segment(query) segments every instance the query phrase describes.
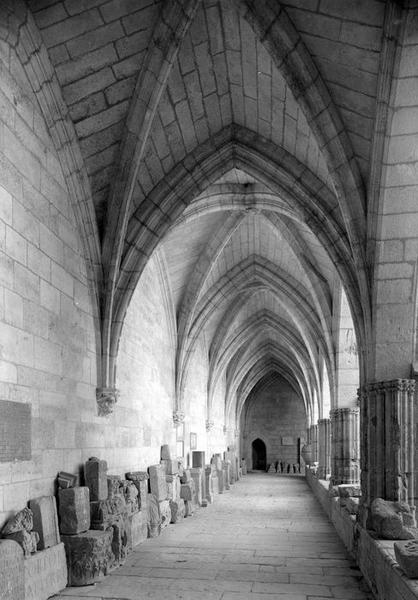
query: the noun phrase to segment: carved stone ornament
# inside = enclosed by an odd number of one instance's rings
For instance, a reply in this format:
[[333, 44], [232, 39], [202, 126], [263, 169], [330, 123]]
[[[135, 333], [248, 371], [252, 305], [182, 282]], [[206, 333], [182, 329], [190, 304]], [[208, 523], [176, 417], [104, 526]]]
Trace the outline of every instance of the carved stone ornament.
[[119, 391], [115, 388], [102, 387], [104, 388], [96, 388], [96, 397], [98, 408], [98, 416], [107, 416], [113, 413], [114, 407], [118, 399]]
[[176, 426], [182, 423], [184, 423], [183, 422], [185, 418], [185, 414], [183, 412], [179, 410], [175, 410], [174, 412], [173, 410], [173, 420], [174, 426]]
[[214, 427], [214, 421], [212, 420], [206, 420], [206, 431], [211, 431]]

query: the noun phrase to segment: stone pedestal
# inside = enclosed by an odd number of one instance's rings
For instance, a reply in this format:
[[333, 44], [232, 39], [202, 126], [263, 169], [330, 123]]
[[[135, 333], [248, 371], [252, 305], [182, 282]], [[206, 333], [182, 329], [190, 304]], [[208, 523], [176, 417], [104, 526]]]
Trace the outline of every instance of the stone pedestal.
[[173, 524], [175, 524], [182, 520], [185, 516], [185, 505], [184, 500], [180, 498], [176, 501], [170, 500], [171, 520], [169, 521]]
[[321, 479], [327, 479], [331, 471], [331, 423], [330, 419], [322, 419], [318, 421], [318, 477]]
[[335, 486], [342, 484], [358, 484], [360, 475], [359, 434], [359, 409], [355, 407], [334, 409], [330, 411], [331, 421], [332, 448], [331, 449], [331, 485]]
[[146, 540], [148, 536], [147, 517], [147, 513], [142, 510], [127, 516], [125, 522], [125, 527], [127, 538], [127, 548], [128, 552], [132, 551], [136, 546]]
[[214, 499], [213, 487], [212, 482], [212, 466], [207, 466], [209, 467], [205, 467], [205, 482], [206, 498], [208, 503], [213, 503]]
[[193, 468], [190, 470], [192, 478], [194, 482], [195, 494], [195, 505], [200, 506], [207, 505], [205, 488], [204, 471], [201, 467], [198, 468]]
[[[59, 542], [58, 544], [36, 553], [27, 558], [24, 562], [25, 600], [45, 600], [56, 594], [65, 588], [67, 584], [67, 568], [64, 544]], [[3, 598], [0, 591], [0, 598]]]
[[111, 527], [104, 531], [89, 531], [75, 535], [63, 535], [62, 538], [65, 548], [68, 570], [68, 585], [73, 586], [81, 586], [90, 585], [102, 579], [108, 572], [114, 561], [114, 557], [111, 548], [113, 533], [113, 528]]
[[107, 474], [107, 462], [94, 457], [91, 457], [85, 464], [84, 475], [85, 473], [85, 482], [90, 492], [90, 500], [95, 501], [106, 500], [108, 495]]
[[153, 465], [148, 468], [150, 479], [150, 491], [156, 498], [160, 502], [166, 500], [168, 494], [167, 489], [166, 476], [163, 465]]
[[88, 487], [75, 487], [77, 488], [59, 489], [59, 504], [60, 530], [62, 534], [77, 534], [86, 531], [90, 528], [90, 514], [89, 491]]
[[409, 506], [411, 513], [415, 516], [414, 491], [414, 400], [415, 380], [403, 379], [396, 379], [366, 385], [359, 390], [361, 413], [361, 470], [362, 498], [360, 508], [360, 518], [363, 526], [368, 526], [371, 504], [375, 498], [398, 502], [404, 502]]
[[246, 459], [241, 459], [241, 466], [242, 474], [243, 476], [247, 475], [247, 463]]
[[223, 472], [224, 476], [224, 489], [229, 490], [230, 488], [230, 483], [231, 479], [230, 470], [231, 467], [229, 462], [224, 461], [222, 465]]
[[0, 540], [0, 596], [1, 600], [25, 600], [24, 569], [24, 559], [23, 550], [17, 542], [10, 540]]

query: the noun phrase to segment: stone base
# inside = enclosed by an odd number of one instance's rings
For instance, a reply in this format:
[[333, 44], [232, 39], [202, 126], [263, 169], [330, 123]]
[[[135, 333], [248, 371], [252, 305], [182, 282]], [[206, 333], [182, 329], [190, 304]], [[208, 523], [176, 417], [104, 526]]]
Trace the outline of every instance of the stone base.
[[111, 549], [113, 536], [113, 528], [111, 527], [105, 531], [92, 530], [76, 535], [63, 535], [62, 538], [65, 548], [68, 570], [68, 585], [73, 586], [81, 586], [90, 585], [99, 581], [107, 574], [114, 561], [114, 556]]
[[139, 511], [134, 513], [126, 518], [125, 525], [127, 536], [127, 548], [128, 552], [147, 539], [148, 535], [147, 518], [146, 513]]
[[64, 544], [60, 543], [32, 555], [24, 561], [25, 583], [25, 600], [46, 600], [66, 587], [67, 583], [67, 568]]
[[16, 541], [0, 539], [0, 596], [1, 600], [25, 600], [24, 571], [24, 556], [22, 547]]
[[112, 525], [113, 531], [113, 535], [111, 545], [112, 552], [114, 557], [114, 565], [112, 565], [116, 567], [123, 564], [127, 556], [128, 550], [128, 538], [125, 525], [125, 518], [119, 516], [113, 520]]

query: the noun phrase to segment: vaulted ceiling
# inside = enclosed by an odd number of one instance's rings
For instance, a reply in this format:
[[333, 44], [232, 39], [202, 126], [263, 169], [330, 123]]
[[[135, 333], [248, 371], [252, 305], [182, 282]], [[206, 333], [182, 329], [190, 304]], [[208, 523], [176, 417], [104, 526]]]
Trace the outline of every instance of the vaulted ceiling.
[[327, 366], [333, 393], [335, 389], [335, 289], [343, 282], [361, 341], [368, 310], [365, 234], [367, 226], [366, 192], [370, 181], [379, 84], [385, 38], [384, 21], [389, 2], [377, 0], [175, 0], [28, 0], [28, 6], [39, 30], [67, 109], [67, 127], [73, 127], [87, 177], [94, 214], [100, 266], [97, 284], [102, 304], [104, 356], [111, 362], [116, 355], [121, 324], [132, 292], [152, 251], [163, 256], [177, 322], [177, 395], [181, 402], [187, 370], [196, 342], [204, 339], [209, 361], [208, 395], [210, 399], [221, 376], [226, 380], [227, 405], [232, 411], [260, 381], [282, 375], [300, 392], [308, 409], [321, 393], [323, 365]]

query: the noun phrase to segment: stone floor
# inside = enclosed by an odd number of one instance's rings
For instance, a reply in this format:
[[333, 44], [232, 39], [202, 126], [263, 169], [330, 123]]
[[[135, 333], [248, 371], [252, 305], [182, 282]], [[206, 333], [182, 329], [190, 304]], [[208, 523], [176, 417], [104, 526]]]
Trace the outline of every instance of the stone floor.
[[159, 538], [148, 540], [129, 556], [124, 566], [116, 570], [98, 585], [80, 588], [68, 588], [55, 598], [70, 600], [98, 599], [143, 600], [322, 600], [333, 598], [344, 600], [371, 600], [372, 595], [366, 591], [360, 572], [349, 559], [343, 546], [302, 477], [259, 473], [248, 475], [232, 487], [230, 491], [215, 498], [215, 504], [201, 509], [192, 517], [177, 525], [170, 525]]

